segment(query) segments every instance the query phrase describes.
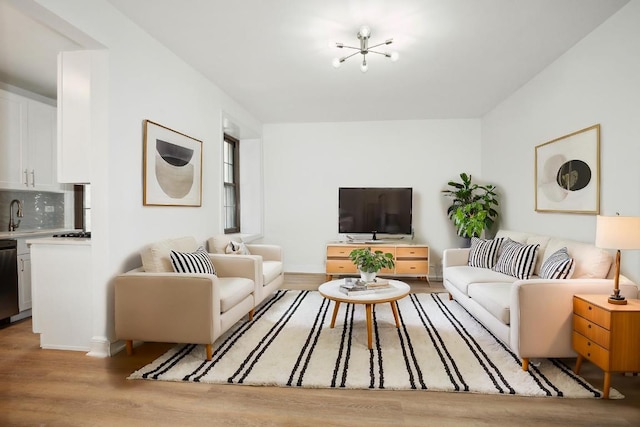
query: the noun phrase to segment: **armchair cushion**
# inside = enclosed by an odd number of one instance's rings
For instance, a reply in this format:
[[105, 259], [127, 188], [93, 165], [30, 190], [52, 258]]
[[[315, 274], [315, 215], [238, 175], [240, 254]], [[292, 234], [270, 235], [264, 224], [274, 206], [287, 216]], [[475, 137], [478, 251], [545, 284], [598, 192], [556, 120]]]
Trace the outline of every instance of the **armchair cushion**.
[[220, 285], [220, 307], [221, 313], [224, 313], [237, 305], [245, 298], [253, 293], [255, 286], [253, 280], [240, 277], [229, 277], [227, 278], [218, 278], [218, 282]]
[[174, 271], [178, 273], [195, 273], [216, 274], [215, 269], [208, 254], [203, 247], [199, 247], [195, 252], [179, 252], [172, 250], [170, 252], [170, 258]]

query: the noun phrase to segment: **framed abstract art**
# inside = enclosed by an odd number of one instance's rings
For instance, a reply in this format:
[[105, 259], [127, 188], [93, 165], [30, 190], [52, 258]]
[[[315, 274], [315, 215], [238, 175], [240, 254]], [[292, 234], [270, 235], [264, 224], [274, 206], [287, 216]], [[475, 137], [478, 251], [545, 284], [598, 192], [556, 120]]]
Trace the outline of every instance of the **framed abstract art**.
[[144, 120], [144, 158], [143, 171], [144, 183], [143, 206], [201, 206], [202, 186], [202, 141], [196, 139], [149, 120]]
[[557, 212], [591, 214], [599, 214], [600, 155], [600, 125], [597, 124], [555, 139], [535, 147], [535, 211], [540, 212]]

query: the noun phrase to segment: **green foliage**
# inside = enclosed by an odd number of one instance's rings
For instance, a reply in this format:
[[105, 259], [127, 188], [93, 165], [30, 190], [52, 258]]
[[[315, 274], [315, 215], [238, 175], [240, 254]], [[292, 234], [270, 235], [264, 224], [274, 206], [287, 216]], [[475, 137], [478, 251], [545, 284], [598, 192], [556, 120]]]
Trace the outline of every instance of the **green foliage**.
[[352, 262], [361, 270], [368, 273], [377, 272], [383, 268], [393, 268], [395, 264], [392, 253], [383, 253], [381, 250], [371, 251], [371, 248], [359, 248], [351, 251], [349, 256]]
[[473, 184], [471, 175], [464, 173], [460, 173], [461, 182], [449, 181], [448, 185], [452, 188], [441, 191], [444, 195], [451, 198], [452, 202], [447, 211], [448, 216], [454, 223], [456, 227], [458, 235], [462, 237], [479, 237], [484, 229], [491, 229], [498, 216], [497, 208], [498, 204], [496, 189], [494, 185], [483, 185]]

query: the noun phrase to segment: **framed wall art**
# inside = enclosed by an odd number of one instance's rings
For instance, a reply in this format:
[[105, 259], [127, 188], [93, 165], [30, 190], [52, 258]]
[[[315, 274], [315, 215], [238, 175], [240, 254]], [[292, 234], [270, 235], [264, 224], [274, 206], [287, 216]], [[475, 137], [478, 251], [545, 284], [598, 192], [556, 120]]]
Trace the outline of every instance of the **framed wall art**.
[[202, 141], [198, 140], [149, 120], [144, 120], [144, 154], [143, 175], [144, 179], [143, 206], [201, 206], [202, 184]]
[[592, 214], [599, 214], [600, 155], [600, 125], [597, 124], [550, 141], [535, 147], [535, 211], [540, 212], [558, 212]]

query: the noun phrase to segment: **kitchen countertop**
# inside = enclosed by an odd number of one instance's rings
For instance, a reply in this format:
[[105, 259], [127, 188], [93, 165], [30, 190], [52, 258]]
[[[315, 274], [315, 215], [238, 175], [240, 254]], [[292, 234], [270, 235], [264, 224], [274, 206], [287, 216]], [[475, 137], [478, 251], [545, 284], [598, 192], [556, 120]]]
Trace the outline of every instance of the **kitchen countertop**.
[[43, 238], [38, 238], [30, 239], [26, 240], [26, 243], [31, 246], [32, 245], [62, 245], [91, 246], [91, 238], [63, 237], [45, 237]]
[[48, 229], [26, 230], [17, 230], [13, 232], [0, 232], [0, 239], [7, 239], [22, 238], [35, 237], [39, 235], [44, 235], [62, 233], [78, 231], [76, 230], [71, 230], [67, 228], [59, 228], [57, 229]]

